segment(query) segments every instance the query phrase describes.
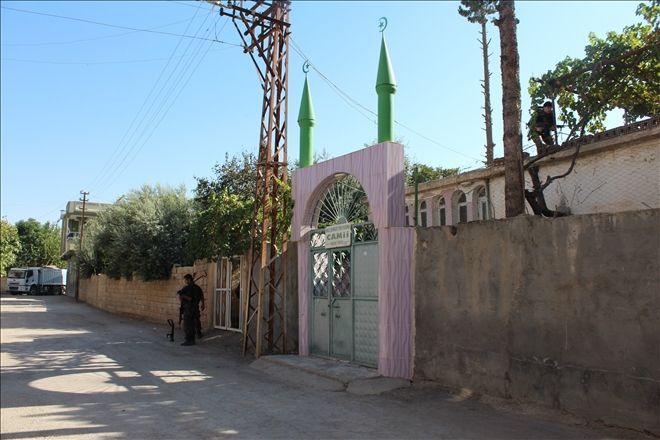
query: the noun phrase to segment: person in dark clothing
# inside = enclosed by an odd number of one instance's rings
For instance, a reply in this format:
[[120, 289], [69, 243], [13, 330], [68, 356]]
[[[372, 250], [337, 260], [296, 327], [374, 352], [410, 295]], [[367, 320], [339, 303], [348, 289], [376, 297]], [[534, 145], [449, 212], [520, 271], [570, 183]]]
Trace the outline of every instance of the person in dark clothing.
[[194, 283], [192, 275], [186, 274], [184, 278], [186, 285], [185, 287], [177, 292], [179, 296], [183, 310], [183, 315], [185, 340], [181, 345], [187, 346], [195, 344], [196, 322], [197, 321], [196, 317], [199, 313], [199, 303], [203, 301], [203, 293], [200, 287]]
[[553, 110], [552, 102], [548, 101], [544, 103], [543, 107], [538, 108], [534, 113], [528, 124], [529, 128], [529, 137], [536, 145], [538, 154], [543, 154], [547, 152], [549, 148], [555, 146], [551, 131], [557, 131], [556, 122]]

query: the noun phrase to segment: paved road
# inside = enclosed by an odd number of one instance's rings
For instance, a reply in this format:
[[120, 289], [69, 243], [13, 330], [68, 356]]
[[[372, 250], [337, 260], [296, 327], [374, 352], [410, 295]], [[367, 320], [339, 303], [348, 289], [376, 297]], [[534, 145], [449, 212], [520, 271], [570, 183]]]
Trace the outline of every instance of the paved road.
[[494, 408], [473, 400], [464, 400], [433, 387], [414, 387], [377, 396], [359, 396], [343, 392], [320, 391], [277, 380], [249, 367], [249, 360], [239, 356], [237, 334], [218, 332], [194, 347], [181, 347], [178, 342], [170, 343], [165, 337], [166, 328], [105, 313], [66, 297], [20, 297], [1, 295], [2, 346], [1, 369], [1, 437], [6, 440], [35, 438], [82, 439], [286, 438], [341, 439], [357, 438], [382, 439], [470, 438], [549, 439], [612, 437], [609, 433]]

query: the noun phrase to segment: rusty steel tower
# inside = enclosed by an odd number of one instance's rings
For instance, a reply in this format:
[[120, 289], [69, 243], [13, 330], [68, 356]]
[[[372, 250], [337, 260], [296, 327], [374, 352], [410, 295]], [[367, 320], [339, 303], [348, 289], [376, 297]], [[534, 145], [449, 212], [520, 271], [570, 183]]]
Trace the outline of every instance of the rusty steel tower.
[[262, 114], [260, 131], [256, 181], [255, 206], [252, 217], [250, 250], [248, 254], [249, 274], [248, 292], [243, 301], [243, 354], [252, 353], [258, 358], [264, 351], [286, 353], [286, 258], [282, 257], [286, 251], [288, 230], [288, 213], [287, 128], [288, 60], [290, 25], [288, 21], [290, 1], [250, 1], [214, 0], [208, 2], [220, 7], [220, 14], [231, 19], [243, 43], [244, 52], [249, 54], [258, 72], [263, 90]]

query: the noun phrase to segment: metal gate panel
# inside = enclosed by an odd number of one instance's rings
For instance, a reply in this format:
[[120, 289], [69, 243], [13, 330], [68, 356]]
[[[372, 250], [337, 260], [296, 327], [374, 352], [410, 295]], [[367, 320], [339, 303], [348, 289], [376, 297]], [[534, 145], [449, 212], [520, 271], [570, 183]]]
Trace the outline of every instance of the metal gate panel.
[[329, 317], [329, 302], [327, 298], [314, 298], [312, 302], [313, 306], [312, 320], [312, 333], [310, 351], [313, 354], [324, 356], [329, 356], [329, 328], [330, 324]]
[[378, 302], [375, 300], [358, 300], [354, 300], [355, 316], [354, 322], [355, 327], [354, 338], [354, 360], [361, 364], [377, 367], [378, 363]]
[[354, 297], [359, 298], [365, 297], [372, 298], [378, 298], [378, 242], [371, 242], [362, 244], [355, 244], [353, 248], [353, 257], [356, 270], [353, 271]]
[[331, 303], [330, 311], [332, 320], [332, 333], [331, 356], [342, 359], [348, 360], [352, 360], [353, 338], [353, 324], [352, 299], [340, 299], [334, 298]]
[[358, 224], [353, 227], [353, 238], [351, 247], [325, 248], [326, 236], [323, 230], [312, 231], [310, 239], [311, 255], [310, 267], [312, 271], [310, 284], [311, 292], [310, 314], [311, 322], [310, 353], [347, 360], [371, 367], [378, 367], [378, 255], [377, 231], [372, 224]]

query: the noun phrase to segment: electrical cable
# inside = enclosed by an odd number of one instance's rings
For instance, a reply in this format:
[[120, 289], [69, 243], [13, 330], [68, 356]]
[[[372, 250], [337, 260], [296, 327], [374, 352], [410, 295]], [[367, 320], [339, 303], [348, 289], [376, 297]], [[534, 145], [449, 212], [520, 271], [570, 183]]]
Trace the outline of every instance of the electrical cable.
[[[353, 108], [357, 106], [375, 116], [378, 114], [360, 103], [345, 92], [325, 75], [312, 63], [304, 52], [296, 42], [290, 37], [291, 42], [295, 52], [305, 61], [307, 61], [312, 69], [320, 75], [322, 79], [326, 81], [341, 97], [346, 97], [345, 102], [347, 99], [356, 105]], [[448, 150], [454, 153], [479, 162], [480, 163], [483, 161], [447, 146], [428, 137], [397, 120], [393, 121], [403, 128], [432, 143]], [[375, 122], [372, 119], [367, 117], [370, 121]], [[364, 116], [364, 112], [360, 112], [363, 116]]]
[[[157, 111], [152, 116], [150, 120], [144, 127], [140, 135], [135, 141], [134, 145], [126, 153], [122, 159], [112, 172], [106, 177], [106, 188], [115, 183], [117, 180], [134, 160], [142, 149], [151, 138], [192, 77], [203, 60], [211, 49], [212, 45], [208, 45], [205, 52], [199, 59], [193, 70], [170, 102], [169, 106], [164, 110], [150, 132], [138, 148], [138, 144], [148, 130], [148, 127], [154, 123], [172, 95], [183, 79], [186, 73], [192, 65], [195, 57], [199, 54], [202, 48], [202, 43], [199, 43], [195, 53], [186, 66], [180, 72], [178, 77], [169, 89], [161, 102]], [[166, 81], [167, 83], [178, 67], [178, 63]], [[126, 166], [122, 167], [131, 154], [133, 153]], [[152, 103], [152, 108], [154, 103], [158, 100], [158, 95]], [[165, 89], [164, 85], [159, 94]], [[221, 32], [225, 29], [223, 25]], [[211, 32], [209, 27], [207, 33]], [[228, 18], [225, 23], [226, 26]]]
[[[160, 72], [150, 91], [144, 100], [138, 111], [135, 115], [126, 131], [124, 133], [117, 147], [99, 173], [95, 178], [87, 187], [94, 189], [98, 180], [99, 184], [105, 176], [105, 172], [111, 171], [129, 144], [139, 126], [144, 120], [148, 112], [153, 107], [153, 102], [149, 109], [142, 117], [136, 127], [135, 124], [139, 118], [163, 77], [184, 39], [180, 37], [167, 62], [163, 67]], [[196, 13], [189, 21], [184, 32], [187, 32], [200, 9], [199, 7]], [[210, 15], [208, 14], [198, 29], [198, 33]], [[135, 131], [127, 139], [127, 137], [135, 125]], [[190, 45], [182, 53], [185, 54]], [[116, 154], [116, 158], [112, 157]]]
[[[124, 32], [110, 35], [65, 41], [57, 42], [49, 42], [27, 43], [1, 43], [2, 46], [40, 46], [61, 45], [78, 43], [83, 42], [94, 41], [104, 39], [115, 38], [140, 32], [138, 29], [134, 31]], [[165, 24], [150, 28], [148, 28], [149, 31], [171, 26], [189, 21], [191, 19], [187, 19], [178, 21]]]
[[[26, 59], [2, 58], [1, 61], [8, 61], [29, 63], [61, 65], [74, 65], [89, 66], [102, 65], [125, 64], [133, 64], [155, 62], [168, 60], [170, 58], [159, 58], [145, 59], [125, 60], [103, 61], [80, 61], [76, 62], [70, 61], [60, 61], [38, 60]], [[173, 57], [175, 59], [187, 57], [185, 55]], [[217, 50], [227, 50], [233, 48], [220, 48]]]
[[159, 31], [146, 29], [142, 29], [125, 26], [106, 23], [74, 17], [60, 15], [40, 12], [4, 6], [0, 6], [0, 8], [13, 11], [50, 17], [75, 21], [92, 24], [114, 28], [129, 30], [139, 32], [144, 32], [170, 36], [175, 36], [183, 38], [195, 39], [199, 39], [207, 41], [230, 45], [243, 48], [242, 45], [215, 39], [203, 38], [182, 34], [178, 34], [170, 32]]

